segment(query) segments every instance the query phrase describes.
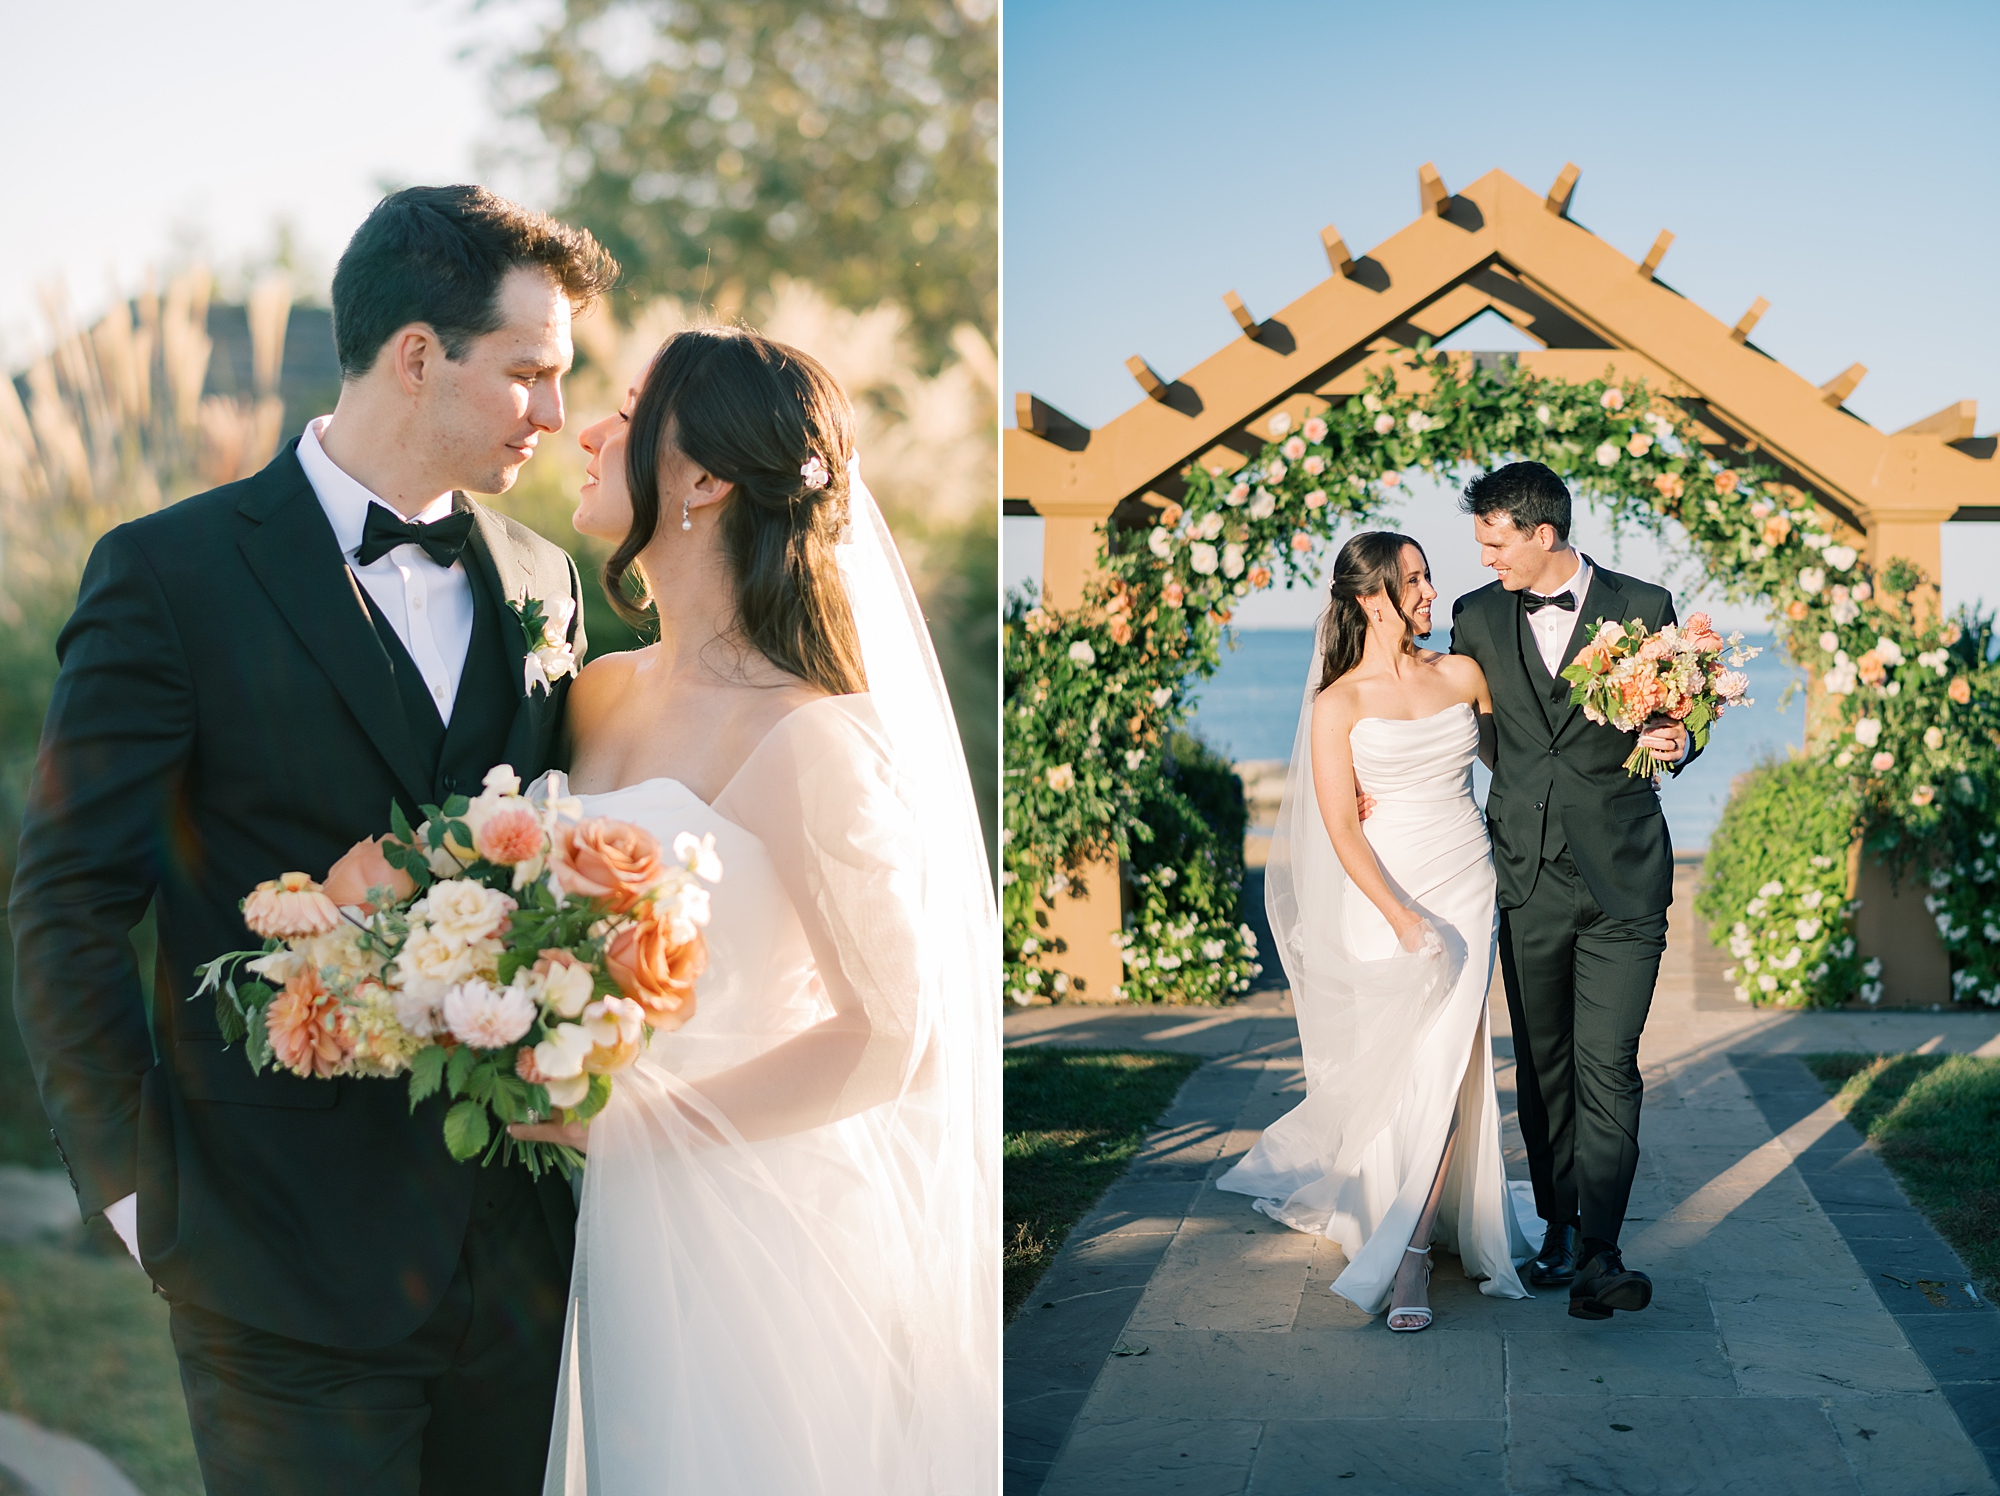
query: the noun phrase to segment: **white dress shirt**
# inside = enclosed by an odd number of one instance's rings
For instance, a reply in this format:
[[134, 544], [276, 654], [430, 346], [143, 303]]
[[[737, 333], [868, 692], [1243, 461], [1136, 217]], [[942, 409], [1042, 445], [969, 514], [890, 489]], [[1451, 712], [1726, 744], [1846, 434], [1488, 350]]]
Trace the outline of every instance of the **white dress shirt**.
[[[298, 443], [297, 456], [332, 527], [338, 545], [348, 565], [397, 634], [418, 669], [444, 723], [449, 724], [472, 632], [474, 606], [470, 580], [460, 559], [448, 567], [439, 566], [422, 547], [414, 543], [399, 545], [365, 567], [356, 562], [370, 504], [380, 504], [399, 519], [402, 515], [337, 466], [324, 452], [320, 438], [332, 419], [324, 415], [308, 423]], [[409, 519], [433, 524], [453, 512], [453, 494], [442, 494]]]
[[1542, 595], [1554, 598], [1569, 592], [1576, 600], [1576, 612], [1546, 605], [1526, 616], [1539, 652], [1552, 677], [1560, 678], [1560, 671], [1570, 662], [1562, 656], [1578, 620], [1591, 578], [1591, 566], [1579, 551], [1577, 570], [1567, 583]]

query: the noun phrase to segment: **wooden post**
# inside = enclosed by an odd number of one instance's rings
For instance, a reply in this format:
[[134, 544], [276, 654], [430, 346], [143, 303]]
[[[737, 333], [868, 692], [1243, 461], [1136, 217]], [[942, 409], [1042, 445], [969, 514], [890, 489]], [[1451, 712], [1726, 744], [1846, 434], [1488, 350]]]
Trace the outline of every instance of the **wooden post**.
[[[1067, 997], [1072, 1000], [1110, 1001], [1114, 987], [1122, 981], [1123, 957], [1114, 942], [1123, 925], [1122, 878], [1116, 857], [1087, 863], [1075, 875], [1088, 892], [1083, 896], [1063, 891], [1054, 897], [1043, 933], [1045, 945], [1059, 939], [1068, 948], [1042, 962], [1069, 972], [1075, 985]], [[1095, 572], [1100, 545], [1099, 526], [1106, 521], [1101, 509], [1093, 504], [1043, 501], [1044, 539], [1042, 598], [1050, 607], [1069, 609], [1082, 603], [1086, 586]]]

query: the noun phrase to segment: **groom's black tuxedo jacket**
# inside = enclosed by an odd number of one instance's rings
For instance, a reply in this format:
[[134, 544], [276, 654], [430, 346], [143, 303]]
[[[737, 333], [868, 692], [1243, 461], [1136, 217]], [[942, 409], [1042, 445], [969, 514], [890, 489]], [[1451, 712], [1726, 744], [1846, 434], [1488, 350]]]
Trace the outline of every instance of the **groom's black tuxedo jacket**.
[[[1502, 910], [1518, 908], [1529, 900], [1543, 861], [1567, 847], [1593, 899], [1612, 918], [1635, 919], [1667, 910], [1672, 898], [1672, 848], [1657, 794], [1647, 779], [1630, 777], [1622, 766], [1639, 735], [1592, 722], [1570, 701], [1571, 685], [1548, 671], [1533, 638], [1521, 596], [1496, 582], [1460, 598], [1454, 605], [1451, 652], [1473, 658], [1483, 669], [1493, 698], [1498, 757], [1486, 809]], [[1656, 585], [1609, 571], [1592, 563], [1591, 583], [1561, 658], [1567, 663], [1589, 641], [1599, 620], [1641, 621], [1649, 632], [1676, 620], [1670, 592]]]
[[[250, 1068], [240, 1045], [224, 1047], [211, 1000], [191, 1001], [197, 966], [226, 951], [256, 948], [238, 904], [257, 883], [295, 869], [320, 877], [356, 840], [387, 831], [392, 797], [416, 820], [418, 804], [478, 790], [486, 769], [506, 761], [527, 781], [555, 761], [565, 687], [524, 689], [525, 634], [507, 599], [576, 603], [572, 643], [583, 652], [580, 578], [563, 550], [480, 505], [462, 558], [473, 585], [475, 624], [448, 730], [430, 704], [402, 644], [369, 605], [290, 446], [259, 473], [110, 531], [95, 547], [58, 649], [61, 663], [32, 784], [10, 907], [16, 962], [15, 1005], [42, 1097], [87, 1216], [138, 1189], [142, 1259], [167, 1294], [293, 1339], [354, 1348], [388, 1345], [415, 1330], [437, 1301], [457, 1265], [480, 1165], [454, 1163], [443, 1146], [439, 1097], [410, 1112], [405, 1079], [309, 1080]], [[158, 961], [150, 1022], [128, 933], [157, 899]], [[575, 1219], [567, 1186], [545, 1177], [544, 1212], [566, 1263]]]

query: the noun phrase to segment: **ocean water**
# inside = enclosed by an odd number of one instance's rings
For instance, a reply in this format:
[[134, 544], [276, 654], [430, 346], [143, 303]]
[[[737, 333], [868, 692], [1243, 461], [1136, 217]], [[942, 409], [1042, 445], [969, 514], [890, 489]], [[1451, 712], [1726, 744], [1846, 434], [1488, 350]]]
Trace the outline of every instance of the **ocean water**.
[[[1662, 785], [1662, 802], [1676, 851], [1702, 850], [1719, 819], [1735, 775], [1803, 744], [1805, 715], [1804, 674], [1788, 663], [1771, 635], [1746, 635], [1744, 643], [1764, 651], [1747, 666], [1752, 704], [1733, 709], [1716, 725], [1707, 750], [1688, 771]], [[1212, 746], [1238, 760], [1282, 760], [1290, 757], [1314, 643], [1310, 630], [1235, 631], [1233, 650], [1225, 645], [1218, 673], [1198, 688], [1193, 727]], [[1482, 766], [1474, 765], [1475, 790], [1482, 803], [1489, 777]], [[1428, 641], [1432, 647], [1448, 647], [1448, 634], [1442, 630]], [[1783, 705], [1787, 687], [1796, 681], [1800, 689]]]

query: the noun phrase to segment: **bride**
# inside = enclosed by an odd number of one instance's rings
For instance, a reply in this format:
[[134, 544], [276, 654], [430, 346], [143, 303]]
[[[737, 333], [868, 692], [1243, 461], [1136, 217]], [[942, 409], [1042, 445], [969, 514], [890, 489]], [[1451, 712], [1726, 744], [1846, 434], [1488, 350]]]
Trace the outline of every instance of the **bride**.
[[[1432, 1322], [1427, 1296], [1431, 1245], [1445, 1245], [1490, 1296], [1526, 1297], [1514, 1267], [1533, 1252], [1505, 1180], [1486, 1008], [1495, 944], [1495, 879], [1485, 825], [1471, 794], [1471, 760], [1494, 761], [1492, 704], [1483, 672], [1471, 659], [1419, 649], [1436, 595], [1421, 546], [1404, 535], [1374, 531], [1353, 536], [1339, 551], [1266, 874], [1267, 908], [1296, 1004], [1307, 1096], [1217, 1182], [1218, 1188], [1256, 1196], [1256, 1208], [1289, 1226], [1337, 1241], [1349, 1261], [1331, 1289], [1372, 1315], [1387, 1306], [1390, 1330], [1418, 1331]], [[1374, 805], [1362, 821], [1356, 791]]]
[[851, 468], [853, 416], [843, 391], [813, 358], [739, 328], [679, 332], [663, 346], [619, 413], [582, 433], [588, 461], [575, 527], [616, 545], [603, 574], [614, 604], [631, 619], [657, 609], [659, 643], [592, 661], [571, 688], [572, 774], [549, 793], [581, 795], [583, 814], [636, 822], [669, 843], [681, 831], [710, 835], [722, 865], [694, 1016], [674, 1032], [658, 1032], [593, 1122], [515, 1129], [587, 1149], [565, 1359], [545, 1490], [567, 1496], [987, 1493], [997, 1483], [999, 1038], [995, 918], [968, 778], [928, 636], [880, 514]]

